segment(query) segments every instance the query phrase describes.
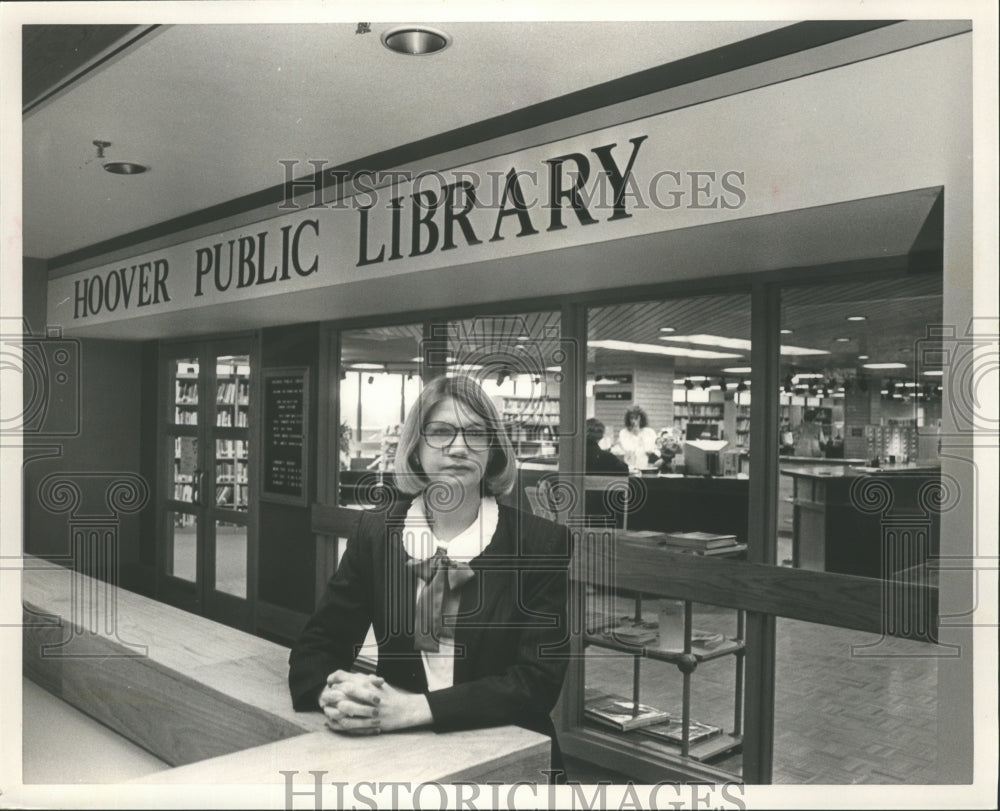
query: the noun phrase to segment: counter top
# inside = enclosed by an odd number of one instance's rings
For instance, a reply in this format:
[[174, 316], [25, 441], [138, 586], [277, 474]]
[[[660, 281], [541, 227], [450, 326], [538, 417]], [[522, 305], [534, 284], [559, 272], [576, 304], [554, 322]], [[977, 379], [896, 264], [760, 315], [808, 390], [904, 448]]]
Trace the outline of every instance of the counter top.
[[[497, 779], [506, 782], [544, 782], [551, 747], [548, 737], [514, 726], [450, 733], [419, 730], [360, 738], [337, 735], [328, 730], [320, 712], [295, 712], [287, 688], [287, 648], [72, 571], [47, 561], [25, 556], [21, 593], [24, 605], [23, 654], [25, 674], [35, 682], [176, 768], [149, 775], [143, 782], [283, 782], [278, 770], [324, 770], [345, 780], [380, 778], [447, 781]], [[98, 628], [79, 627], [92, 620]]]
[[780, 470], [781, 475], [808, 478], [854, 478], [865, 476], [885, 477], [892, 476], [926, 475], [940, 473], [940, 466], [910, 464], [912, 465], [892, 465], [875, 468], [863, 466], [846, 466], [840, 469], [827, 466], [809, 466], [798, 468]]

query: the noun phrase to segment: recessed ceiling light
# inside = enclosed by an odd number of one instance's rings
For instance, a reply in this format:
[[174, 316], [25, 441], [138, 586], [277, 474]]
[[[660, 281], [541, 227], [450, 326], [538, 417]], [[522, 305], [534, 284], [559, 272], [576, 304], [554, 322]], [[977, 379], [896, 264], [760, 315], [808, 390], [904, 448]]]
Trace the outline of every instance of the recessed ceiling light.
[[114, 161], [103, 164], [104, 170], [112, 174], [125, 175], [130, 175], [141, 174], [147, 172], [149, 167], [136, 163], [124, 161]]
[[852, 315], [846, 317], [846, 321], [852, 321], [857, 322], [866, 320], [866, 316], [860, 315]]
[[[719, 347], [738, 350], [751, 351], [751, 340], [704, 334], [695, 334], [693, 335], [669, 336], [660, 336], [661, 340], [675, 341], [676, 342]], [[782, 355], [816, 355], [831, 354], [826, 350], [819, 350], [797, 346], [783, 345], [779, 348]]]
[[588, 342], [589, 347], [605, 349], [650, 354], [656, 354], [680, 357], [689, 357], [705, 359], [739, 359], [744, 357], [738, 354], [723, 353], [707, 350], [691, 349], [679, 347], [669, 347], [614, 340], [596, 340]]
[[789, 328], [784, 328], [780, 330], [780, 334], [786, 334], [784, 335], [793, 334], [793, 330]]
[[392, 29], [382, 35], [381, 40], [385, 47], [400, 54], [417, 56], [437, 53], [449, 46], [451, 38], [442, 32], [421, 26], [414, 26], [410, 25]]

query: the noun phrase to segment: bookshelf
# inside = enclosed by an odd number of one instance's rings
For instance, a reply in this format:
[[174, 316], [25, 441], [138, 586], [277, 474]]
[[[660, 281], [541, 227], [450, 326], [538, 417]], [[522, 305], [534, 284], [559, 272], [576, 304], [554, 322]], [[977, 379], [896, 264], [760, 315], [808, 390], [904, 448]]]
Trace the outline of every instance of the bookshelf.
[[701, 403], [683, 402], [674, 402], [674, 424], [680, 431], [682, 437], [688, 439], [688, 426], [699, 424], [714, 427], [717, 439], [723, 427], [725, 403], [720, 402], [705, 402]]
[[529, 456], [555, 456], [558, 452], [558, 436], [560, 416], [558, 397], [527, 397], [505, 396], [503, 400], [501, 412], [508, 435], [518, 457]]
[[[586, 550], [576, 550], [575, 557], [579, 560], [590, 560], [591, 564], [577, 566], [574, 577], [582, 580], [597, 590], [589, 597], [583, 596], [584, 624], [584, 645], [611, 650], [632, 656], [632, 692], [630, 698], [634, 704], [641, 704], [640, 677], [643, 662], [647, 660], [674, 665], [680, 672], [682, 680], [681, 739], [678, 745], [643, 736], [638, 730], [620, 733], [598, 726], [600, 733], [623, 737], [633, 746], [653, 755], [665, 755], [706, 763], [740, 751], [742, 746], [743, 685], [745, 650], [745, 613], [737, 609], [735, 629], [732, 634], [726, 633], [709, 645], [698, 645], [693, 626], [693, 601], [677, 600], [665, 592], [637, 592], [619, 586], [611, 593], [631, 597], [634, 612], [632, 621], [635, 626], [649, 625], [643, 615], [643, 599], [654, 598], [679, 603], [682, 607], [681, 616], [668, 618], [680, 624], [680, 634], [675, 626], [663, 627], [665, 617], [661, 613], [659, 635], [640, 645], [608, 633], [608, 622], [615, 623], [615, 618], [591, 609], [596, 596], [610, 584], [605, 580], [609, 556], [617, 558], [619, 573], [640, 561], [645, 570], [664, 568], [669, 572], [674, 554], [644, 543], [633, 542], [617, 534], [613, 541], [606, 538], [585, 541]], [[689, 734], [693, 724], [691, 694], [692, 681], [702, 665], [732, 657], [735, 671], [732, 727], [702, 740], [692, 741]], [[738, 554], [746, 547], [734, 544], [732, 555]], [[712, 719], [712, 725], [723, 727], [719, 720]]]
[[[215, 491], [212, 503], [222, 509], [245, 511], [249, 503], [249, 460], [248, 439], [250, 388], [250, 367], [247, 363], [227, 362], [216, 365], [215, 427], [226, 429], [244, 429], [214, 440]], [[199, 400], [198, 386], [199, 366], [196, 362], [178, 363], [175, 375], [174, 426], [199, 426], [199, 419], [211, 418]], [[193, 503], [206, 496], [197, 492], [196, 472], [198, 452], [198, 437], [173, 436], [173, 496], [175, 500]], [[187, 527], [194, 523], [194, 515], [177, 513], [176, 526]], [[191, 443], [187, 450], [184, 443]]]

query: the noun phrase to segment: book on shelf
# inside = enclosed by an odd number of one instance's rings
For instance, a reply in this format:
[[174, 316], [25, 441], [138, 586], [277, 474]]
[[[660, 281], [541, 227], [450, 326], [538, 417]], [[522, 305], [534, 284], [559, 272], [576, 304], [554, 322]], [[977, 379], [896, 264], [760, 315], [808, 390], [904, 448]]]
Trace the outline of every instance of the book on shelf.
[[661, 532], [646, 530], [615, 530], [615, 537], [619, 540], [647, 544], [658, 544], [663, 542], [665, 535]]
[[584, 716], [601, 724], [624, 732], [666, 722], [671, 718], [670, 713], [649, 705], [634, 702], [628, 699], [608, 694], [586, 701], [584, 707]]
[[712, 632], [693, 628], [691, 632], [691, 639], [692, 645], [710, 649], [716, 647], [726, 640], [725, 636], [721, 633]]
[[[641, 733], [649, 737], [672, 744], [681, 745], [683, 740], [683, 723], [679, 720], [670, 722], [646, 726], [641, 729]], [[721, 727], [701, 722], [691, 719], [689, 723], [689, 744], [693, 744], [716, 736], [722, 733]]]
[[664, 541], [667, 546], [695, 549], [713, 549], [736, 545], [737, 541], [736, 536], [732, 534], [722, 534], [694, 531], [689, 532], [670, 532], [664, 533]]

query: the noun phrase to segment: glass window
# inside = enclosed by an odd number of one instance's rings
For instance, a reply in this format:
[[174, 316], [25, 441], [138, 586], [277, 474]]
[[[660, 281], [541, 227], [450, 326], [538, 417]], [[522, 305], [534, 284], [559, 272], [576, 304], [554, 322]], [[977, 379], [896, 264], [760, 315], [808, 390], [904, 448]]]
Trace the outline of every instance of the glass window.
[[339, 460], [340, 506], [359, 507], [378, 502], [377, 487], [391, 486], [393, 464], [400, 429], [407, 413], [421, 391], [422, 349], [423, 328], [421, 323], [347, 331], [341, 333]]
[[[782, 289], [781, 346], [781, 380], [779, 396], [780, 468], [778, 502], [778, 562], [785, 566], [877, 578], [926, 578], [926, 559], [937, 553], [938, 517], [920, 496], [926, 487], [940, 481], [938, 434], [942, 400], [940, 338], [935, 336], [942, 319], [941, 273], [927, 273], [892, 279], [789, 287]], [[894, 517], [905, 514], [912, 527], [923, 520], [923, 529], [907, 535], [892, 532]]]
[[[750, 298], [740, 294], [656, 300], [590, 308], [588, 315], [584, 492], [583, 496], [584, 544], [606, 548], [588, 559], [615, 566], [604, 583], [598, 576], [585, 589], [584, 724], [595, 734], [611, 736], [649, 756], [705, 762], [739, 776], [742, 769], [742, 744], [744, 623], [741, 611], [676, 600], [671, 593], [671, 554], [694, 554], [720, 560], [745, 557], [748, 530], [750, 381]], [[663, 589], [655, 593], [637, 593], [618, 587], [618, 578], [631, 567], [663, 571]], [[618, 727], [601, 712], [616, 702], [624, 710]]]

